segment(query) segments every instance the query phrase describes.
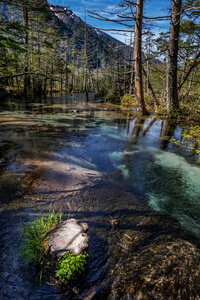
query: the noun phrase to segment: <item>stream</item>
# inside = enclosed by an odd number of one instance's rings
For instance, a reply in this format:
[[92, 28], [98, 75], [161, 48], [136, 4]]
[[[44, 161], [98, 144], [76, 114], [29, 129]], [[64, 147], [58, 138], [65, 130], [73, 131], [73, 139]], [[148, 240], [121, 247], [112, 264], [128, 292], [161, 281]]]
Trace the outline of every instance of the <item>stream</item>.
[[[20, 236], [24, 223], [32, 221], [37, 217], [46, 215], [50, 209], [62, 210], [64, 214], [63, 220], [69, 216], [88, 223], [89, 227], [89, 253], [88, 270], [81, 280], [82, 284], [81, 295], [85, 295], [92, 286], [104, 279], [105, 267], [109, 254], [108, 247], [110, 236], [106, 236], [113, 228], [114, 220], [135, 213], [135, 208], [141, 207], [154, 212], [160, 216], [165, 212], [170, 218], [165, 221], [175, 220], [180, 228], [186, 235], [191, 236], [198, 241], [200, 237], [200, 168], [197, 162], [198, 158], [197, 153], [188, 147], [190, 142], [186, 140], [181, 145], [173, 143], [172, 138], [181, 141], [182, 128], [180, 124], [171, 124], [166, 120], [155, 118], [153, 114], [144, 118], [138, 118], [133, 111], [121, 110], [116, 106], [108, 103], [93, 102], [93, 95], [89, 95], [90, 99], [89, 103], [85, 102], [84, 95], [68, 94], [43, 100], [39, 99], [29, 102], [15, 99], [4, 99], [0, 104], [0, 262], [0, 299], [73, 299], [64, 292], [55, 288], [50, 281], [39, 282], [37, 271], [33, 265], [24, 266], [18, 250], [21, 244]], [[116, 237], [118, 230], [116, 226]]]

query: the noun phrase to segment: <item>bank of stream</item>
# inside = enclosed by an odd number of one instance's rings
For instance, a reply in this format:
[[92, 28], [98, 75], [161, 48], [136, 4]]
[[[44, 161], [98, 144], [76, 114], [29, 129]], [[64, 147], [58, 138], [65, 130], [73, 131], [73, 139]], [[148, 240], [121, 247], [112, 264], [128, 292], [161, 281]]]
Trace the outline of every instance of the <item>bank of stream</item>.
[[117, 106], [101, 103], [85, 102], [81, 96], [72, 94], [48, 99], [25, 102], [9, 99], [2, 102], [0, 113], [0, 129], [1, 133], [0, 144], [0, 185], [1, 213], [0, 225], [1, 271], [0, 287], [2, 299], [75, 299], [75, 294], [68, 290], [54, 286], [54, 281], [47, 277], [40, 285], [35, 265], [23, 266], [18, 249], [21, 243], [20, 234], [24, 223], [46, 214], [52, 209], [64, 211], [63, 220], [69, 216], [85, 222], [89, 225], [89, 251], [88, 267], [75, 289], [77, 297], [90, 299], [93, 293], [106, 299], [200, 299], [199, 243], [200, 233], [199, 199], [200, 191], [200, 169], [197, 163], [198, 155], [186, 145], [172, 144], [173, 137], [181, 139], [181, 124], [173, 124], [151, 115], [147, 118], [138, 118], [133, 111], [121, 111]]

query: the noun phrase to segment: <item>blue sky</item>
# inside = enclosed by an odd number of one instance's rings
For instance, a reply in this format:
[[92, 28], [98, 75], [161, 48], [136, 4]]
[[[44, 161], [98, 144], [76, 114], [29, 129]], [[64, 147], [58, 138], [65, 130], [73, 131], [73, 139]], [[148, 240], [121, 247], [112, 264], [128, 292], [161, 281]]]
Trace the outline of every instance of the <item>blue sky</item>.
[[[102, 10], [104, 11], [109, 10], [113, 11], [114, 7], [121, 1], [119, 0], [118, 1], [112, 0], [48, 0], [48, 2], [54, 5], [57, 5], [69, 7], [76, 15], [80, 17], [84, 20], [85, 18], [85, 9], [90, 10]], [[146, 16], [150, 17], [154, 17], [158, 16], [167, 15], [172, 1], [168, 0], [158, 1], [160, 0], [146, 0], [144, 6], [144, 12]], [[95, 27], [102, 29], [111, 29], [116, 28], [120, 29], [125, 28], [120, 26], [115, 23], [100, 21], [90, 17], [87, 14], [87, 23]], [[166, 31], [169, 27], [169, 21], [164, 21], [164, 20], [154, 24], [162, 27], [160, 28], [156, 26], [151, 28], [156, 35], [158, 35], [160, 31]], [[126, 39], [121, 33], [121, 35], [113, 31], [105, 31], [110, 34], [124, 42], [130, 38], [128, 33]], [[99, 13], [107, 17], [109, 17], [109, 15], [105, 13]], [[114, 19], [117, 17], [113, 16], [111, 17]]]

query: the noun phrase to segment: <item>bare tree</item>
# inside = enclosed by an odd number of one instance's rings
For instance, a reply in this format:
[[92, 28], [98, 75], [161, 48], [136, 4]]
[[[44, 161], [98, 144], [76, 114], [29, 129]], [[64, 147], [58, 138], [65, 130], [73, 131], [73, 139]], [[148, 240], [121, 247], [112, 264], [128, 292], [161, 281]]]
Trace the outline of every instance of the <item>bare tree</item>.
[[136, 9], [135, 31], [134, 40], [134, 50], [135, 70], [135, 87], [137, 103], [137, 111], [142, 114], [146, 114], [146, 109], [144, 99], [143, 87], [142, 72], [142, 53], [141, 49], [142, 41], [142, 32], [143, 12], [143, 0], [137, 0]]
[[[28, 8], [29, 0], [25, 0], [23, 4], [22, 10], [23, 20], [23, 24], [26, 30], [25, 33], [25, 48], [27, 52], [26, 51], [25, 58], [25, 65], [24, 72], [26, 73], [28, 73], [29, 57], [29, 23]], [[24, 76], [24, 97], [27, 97], [28, 91], [30, 84], [30, 75], [25, 74], [27, 75]]]
[[[130, 90], [129, 93], [133, 92], [132, 91], [133, 77], [135, 80], [135, 91], [137, 102], [137, 112], [143, 115], [146, 114], [146, 108], [144, 98], [143, 88], [142, 71], [142, 35], [143, 13], [143, 0], [137, 0], [137, 2], [129, 0], [122, 0], [118, 7], [125, 9], [122, 13], [120, 10], [117, 14], [119, 20], [114, 20], [104, 17], [96, 12], [90, 12], [95, 18], [106, 21], [110, 21], [119, 24], [123, 25], [129, 28], [128, 32], [132, 32], [133, 24], [129, 25], [131, 21], [135, 22], [134, 45], [134, 58], [133, 56], [134, 64], [132, 70], [135, 74], [131, 76]], [[123, 30], [126, 31], [128, 30]]]
[[179, 32], [180, 28], [180, 18], [181, 14], [182, 0], [172, 0], [171, 20], [170, 25], [170, 33], [168, 47], [168, 52], [167, 73], [167, 84], [166, 88], [167, 94], [167, 111], [168, 113], [175, 110], [179, 107], [178, 99], [177, 86], [177, 73], [178, 51]]

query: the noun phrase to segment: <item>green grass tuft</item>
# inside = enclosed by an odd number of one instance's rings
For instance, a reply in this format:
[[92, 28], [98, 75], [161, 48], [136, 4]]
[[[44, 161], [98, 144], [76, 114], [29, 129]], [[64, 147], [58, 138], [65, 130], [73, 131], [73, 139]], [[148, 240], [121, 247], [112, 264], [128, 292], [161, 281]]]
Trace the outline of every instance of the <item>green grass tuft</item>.
[[[39, 278], [41, 282], [44, 271], [45, 273], [51, 264], [48, 256], [46, 244], [47, 240], [47, 233], [54, 228], [57, 224], [61, 223], [62, 213], [61, 212], [57, 213], [53, 210], [50, 210], [48, 216], [46, 217], [39, 218], [32, 222], [24, 225], [24, 229], [22, 235], [22, 239], [23, 243], [20, 249], [19, 249], [25, 265], [32, 262], [36, 262], [40, 267]], [[58, 264], [58, 269], [56, 273], [56, 277], [60, 278], [64, 283], [72, 282], [77, 279], [78, 275], [83, 272], [87, 263], [86, 259], [88, 255], [86, 252], [78, 255], [74, 255], [68, 252], [60, 260]]]
[[46, 261], [46, 254], [45, 243], [47, 239], [47, 234], [55, 225], [60, 223], [61, 222], [62, 214], [61, 212], [57, 213], [53, 210], [50, 210], [48, 216], [37, 219], [34, 221], [30, 223], [28, 223], [24, 225], [24, 229], [22, 235], [22, 239], [23, 243], [20, 249], [21, 255], [23, 258], [25, 264], [27, 264], [31, 262], [35, 262], [41, 265], [43, 265]]

